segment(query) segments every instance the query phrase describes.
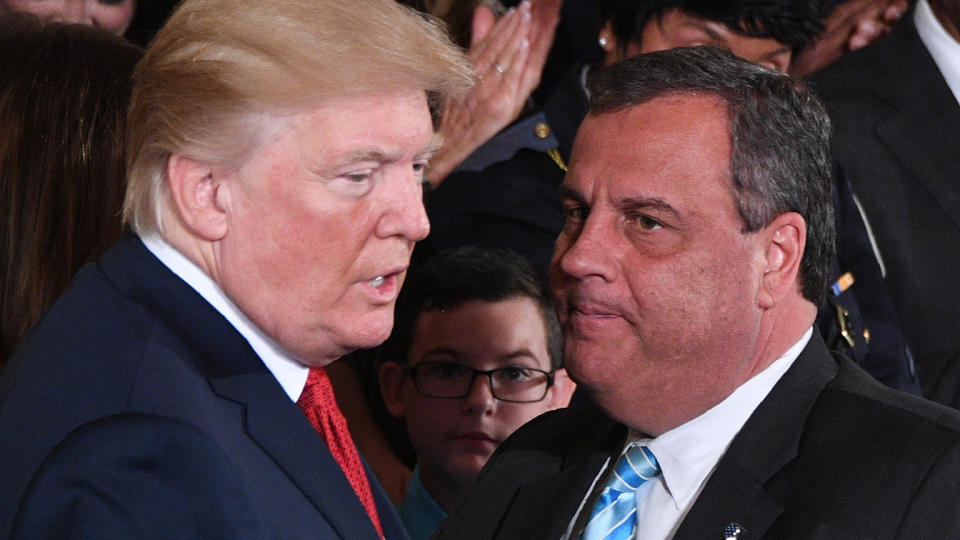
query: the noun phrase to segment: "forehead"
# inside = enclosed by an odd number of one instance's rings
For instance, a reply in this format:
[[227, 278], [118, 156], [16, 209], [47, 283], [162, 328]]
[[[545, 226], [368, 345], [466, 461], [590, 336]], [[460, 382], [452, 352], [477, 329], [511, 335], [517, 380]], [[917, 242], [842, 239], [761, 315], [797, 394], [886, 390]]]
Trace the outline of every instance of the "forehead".
[[757, 37], [745, 35], [721, 22], [705, 18], [678, 8], [671, 8], [652, 18], [646, 23], [642, 31], [639, 47], [634, 49], [633, 53], [649, 52], [683, 46], [704, 45], [714, 45], [728, 49], [738, 56], [754, 62], [762, 63], [790, 53], [791, 47], [771, 37]]
[[424, 90], [416, 88], [333, 97], [327, 98], [291, 115], [288, 122], [297, 139], [305, 142], [322, 138], [322, 150], [328, 155], [357, 151], [357, 147], [375, 141], [385, 143], [389, 142], [396, 146], [424, 144], [433, 137], [432, 122]]
[[497, 357], [509, 358], [513, 354], [526, 350], [535, 355], [539, 361], [549, 367], [549, 359], [546, 354], [546, 326], [540, 306], [535, 300], [527, 296], [516, 296], [496, 301], [470, 300], [449, 308], [424, 311], [417, 316], [411, 349], [411, 353], [420, 354], [435, 348], [443, 348], [460, 352], [463, 360]]
[[566, 186], [578, 190], [601, 182], [608, 191], [641, 187], [661, 189], [703, 188], [707, 178], [725, 189], [729, 187], [730, 169], [730, 140], [726, 107], [720, 99], [709, 95], [678, 94], [658, 97], [627, 109], [590, 115], [585, 119], [575, 141]]

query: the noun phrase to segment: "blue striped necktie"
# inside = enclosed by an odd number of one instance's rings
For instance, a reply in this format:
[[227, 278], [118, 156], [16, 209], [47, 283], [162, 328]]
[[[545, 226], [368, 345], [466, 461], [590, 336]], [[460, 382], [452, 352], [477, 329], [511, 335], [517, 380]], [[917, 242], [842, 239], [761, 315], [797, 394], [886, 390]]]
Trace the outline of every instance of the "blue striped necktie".
[[636, 492], [646, 481], [660, 474], [660, 467], [653, 453], [645, 446], [631, 445], [617, 462], [614, 473], [595, 504], [589, 523], [581, 536], [581, 540], [625, 540], [632, 537], [636, 528]]

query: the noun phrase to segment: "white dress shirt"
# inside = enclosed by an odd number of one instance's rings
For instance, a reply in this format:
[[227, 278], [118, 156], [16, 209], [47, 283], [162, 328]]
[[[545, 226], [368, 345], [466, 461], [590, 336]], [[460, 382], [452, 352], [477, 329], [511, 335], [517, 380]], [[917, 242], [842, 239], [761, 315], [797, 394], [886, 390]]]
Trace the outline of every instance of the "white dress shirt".
[[[647, 446], [654, 454], [661, 468], [661, 474], [643, 485], [637, 493], [638, 526], [634, 538], [645, 540], [662, 540], [671, 538], [696, 500], [720, 459], [747, 420], [797, 358], [813, 334], [811, 328], [775, 362], [740, 386], [724, 400], [699, 416], [651, 440], [631, 431], [623, 450], [633, 442], [638, 441]], [[572, 533], [575, 517], [568, 528], [567, 537]], [[602, 482], [596, 482], [594, 489], [604, 489]], [[591, 512], [593, 508], [586, 508], [584, 504], [579, 512]], [[607, 466], [612, 466], [616, 460], [611, 460]]]
[[960, 43], [949, 34], [936, 17], [929, 5], [927, 0], [918, 0], [914, 14], [914, 23], [920, 38], [926, 48], [931, 55], [952, 93], [960, 105]]
[[143, 243], [166, 267], [183, 280], [199, 294], [225, 318], [248, 342], [291, 399], [296, 402], [305, 385], [310, 369], [298, 361], [252, 323], [226, 295], [220, 287], [199, 267], [168, 243], [157, 233], [149, 233], [141, 236]]

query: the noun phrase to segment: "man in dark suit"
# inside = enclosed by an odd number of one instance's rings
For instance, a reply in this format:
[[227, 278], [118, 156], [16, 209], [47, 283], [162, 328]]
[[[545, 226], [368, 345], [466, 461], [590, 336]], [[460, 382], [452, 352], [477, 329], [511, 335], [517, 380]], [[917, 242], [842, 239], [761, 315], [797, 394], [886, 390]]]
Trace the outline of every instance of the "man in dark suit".
[[960, 81], [960, 3], [955, 0], [926, 0], [918, 2], [888, 37], [867, 48], [850, 54], [811, 79], [815, 91], [823, 97], [834, 126], [834, 153], [870, 221], [886, 272], [886, 283], [903, 323], [904, 331], [915, 356], [920, 385], [925, 397], [960, 409], [960, 318], [952, 315], [960, 301], [957, 277], [960, 273]]
[[133, 230], [96, 263], [83, 268], [70, 288], [19, 347], [0, 377], [0, 537], [57, 538], [406, 538], [392, 506], [354, 446], [323, 368], [352, 349], [376, 345], [390, 334], [395, 299], [415, 244], [429, 229], [421, 199], [422, 171], [435, 144], [430, 105], [467, 90], [473, 78], [467, 60], [438, 27], [391, 0], [186, 1], [178, 8], [137, 67], [129, 118], [129, 181], [124, 213]]
[[[562, 77], [545, 75], [544, 87], [534, 95], [536, 108], [473, 152], [429, 197], [427, 209], [433, 228], [427, 239], [418, 244], [415, 260], [440, 250], [468, 244], [506, 248], [519, 252], [539, 271], [547, 275], [554, 242], [565, 222], [559, 190], [575, 132], [587, 111], [587, 94], [583, 87], [587, 70], [580, 62], [566, 65]], [[795, 1], [715, 2], [664, 0], [609, 1], [581, 3], [579, 9], [595, 16], [566, 11], [578, 3], [566, 2], [564, 16], [576, 15], [574, 27], [582, 33], [592, 32], [602, 45], [602, 63], [609, 64], [636, 54], [682, 46], [710, 44], [726, 48], [745, 59], [783, 71], [792, 66], [792, 58], [811, 43], [822, 28], [822, 2], [814, 0]], [[835, 206], [838, 228], [838, 257], [828, 294], [818, 316], [818, 324], [830, 349], [848, 355], [880, 381], [896, 389], [919, 393], [914, 370], [906, 349], [899, 320], [883, 283], [863, 221], [844, 179], [836, 179]], [[595, 17], [604, 20], [604, 24], [587, 24]]]
[[951, 410], [884, 387], [847, 359], [830, 354], [812, 323], [830, 271], [834, 234], [830, 197], [829, 123], [821, 106], [786, 76], [736, 58], [720, 49], [698, 47], [651, 53], [606, 68], [591, 81], [592, 109], [578, 133], [563, 190], [567, 220], [556, 247], [551, 276], [565, 332], [565, 367], [597, 405], [550, 413], [522, 428], [498, 449], [461, 506], [440, 530], [436, 538], [643, 538], [940, 538], [960, 535], [960, 416]]

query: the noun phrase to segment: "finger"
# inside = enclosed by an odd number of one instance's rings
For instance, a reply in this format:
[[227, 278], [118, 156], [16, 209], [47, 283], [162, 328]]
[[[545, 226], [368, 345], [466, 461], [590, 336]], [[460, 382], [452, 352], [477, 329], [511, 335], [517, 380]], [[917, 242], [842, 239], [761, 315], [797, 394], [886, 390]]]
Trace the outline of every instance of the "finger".
[[535, 76], [539, 77], [539, 72], [543, 67], [532, 68], [529, 59], [530, 47], [528, 42], [524, 40], [520, 47], [510, 55], [509, 67], [505, 72], [500, 89], [507, 94], [513, 102], [512, 109], [521, 109], [533, 88], [527, 88], [527, 82], [530, 76], [529, 71], [536, 70]]
[[907, 10], [908, 4], [906, 0], [896, 0], [883, 11], [883, 20], [889, 24], [893, 24], [899, 21]]
[[560, 19], [560, 12], [563, 4], [563, 0], [536, 0], [531, 9], [531, 13], [533, 21], [533, 27], [530, 40], [533, 54], [538, 55], [546, 55], [553, 41], [556, 29]]
[[530, 43], [530, 49], [521, 84], [521, 90], [529, 93], [538, 85], [541, 78], [542, 72], [552, 46], [560, 17], [560, 10], [564, 0], [539, 0], [532, 11], [532, 23]]
[[[530, 4], [523, 1], [518, 9], [518, 23], [513, 34], [506, 38], [493, 67], [502, 75], [506, 77], [516, 74], [518, 70], [522, 69], [523, 64], [526, 60], [526, 52], [529, 47], [529, 38], [531, 23]], [[521, 53], [525, 56], [522, 60], [517, 57]]]
[[878, 39], [886, 33], [887, 28], [880, 23], [874, 20], [865, 20], [858, 23], [847, 44], [849, 50], [856, 50], [870, 44]]
[[521, 21], [517, 9], [512, 8], [507, 14], [500, 18], [486, 36], [470, 49], [470, 57], [477, 71], [483, 74], [495, 61], [502, 51], [509, 39], [516, 31]]
[[470, 48], [472, 48], [478, 43], [488, 36], [495, 25], [497, 21], [496, 15], [490, 7], [484, 4], [479, 4], [474, 11], [471, 22], [471, 39]]

